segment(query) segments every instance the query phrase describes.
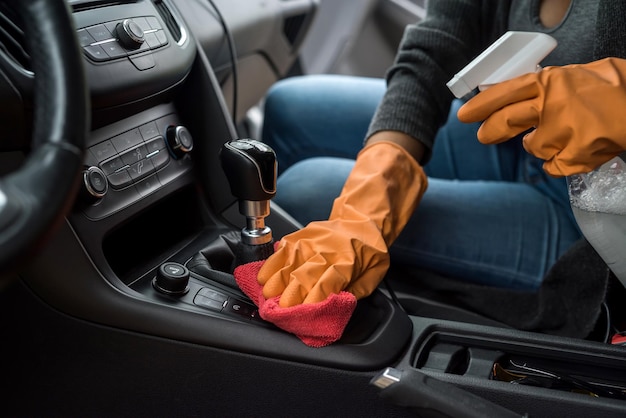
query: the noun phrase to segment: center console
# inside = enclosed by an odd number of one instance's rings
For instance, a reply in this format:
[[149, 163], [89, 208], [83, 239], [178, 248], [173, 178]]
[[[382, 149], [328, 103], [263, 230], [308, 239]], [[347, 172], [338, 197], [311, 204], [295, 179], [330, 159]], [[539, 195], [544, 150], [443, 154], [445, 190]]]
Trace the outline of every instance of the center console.
[[[53, 247], [28, 271], [36, 281], [44, 276], [42, 270], [59, 271], [64, 260], [73, 259], [73, 274], [64, 280], [64, 291], [52, 287], [53, 280], [41, 284], [40, 291], [71, 315], [123, 329], [240, 352], [348, 370], [374, 370], [395, 360], [411, 337], [412, 323], [406, 314], [380, 291], [360, 303], [340, 343], [321, 350], [313, 350], [259, 317], [255, 306], [238, 288], [231, 273], [235, 265], [264, 258], [271, 254], [274, 240], [301, 227], [270, 200], [276, 192], [274, 153], [257, 140], [238, 140], [218, 78], [201, 39], [194, 39], [175, 2], [145, 0], [117, 3], [95, 8], [91, 2], [72, 1], [79, 40], [83, 49], [92, 96], [93, 125], [84, 162], [83, 191], [59, 239], [65, 244]], [[293, 16], [303, 16], [296, 21], [304, 24], [313, 10], [310, 1], [271, 2], [281, 9], [290, 26], [287, 46], [293, 48]], [[183, 4], [181, 10], [200, 5]]]

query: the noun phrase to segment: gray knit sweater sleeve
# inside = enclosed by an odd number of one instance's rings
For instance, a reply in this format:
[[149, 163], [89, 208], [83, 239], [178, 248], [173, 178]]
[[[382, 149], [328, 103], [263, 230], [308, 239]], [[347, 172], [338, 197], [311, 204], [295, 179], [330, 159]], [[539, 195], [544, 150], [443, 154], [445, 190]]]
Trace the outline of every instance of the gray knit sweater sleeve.
[[453, 96], [445, 85], [451, 77], [502, 34], [506, 31], [509, 1], [504, 0], [430, 0], [426, 19], [418, 24], [407, 26], [394, 64], [387, 73], [387, 91], [369, 127], [368, 138], [376, 132], [388, 130], [403, 132], [423, 143], [426, 148], [426, 153], [421, 163], [426, 163], [430, 158], [434, 138], [438, 129], [445, 122]]

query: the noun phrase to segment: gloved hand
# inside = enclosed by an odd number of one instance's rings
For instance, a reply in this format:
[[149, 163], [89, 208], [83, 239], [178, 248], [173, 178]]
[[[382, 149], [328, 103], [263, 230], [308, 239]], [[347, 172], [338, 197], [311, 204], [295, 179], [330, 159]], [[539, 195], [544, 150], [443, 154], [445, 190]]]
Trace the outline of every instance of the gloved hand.
[[416, 207], [427, 186], [427, 179], [420, 165], [399, 145], [389, 142], [377, 142], [364, 148], [360, 153], [340, 195], [334, 202], [329, 220], [312, 222], [302, 229], [282, 238], [274, 254], [268, 258], [258, 274], [258, 281], [263, 287], [263, 296], [267, 299], [281, 295], [279, 306], [288, 307], [304, 303], [316, 303], [324, 300], [330, 295], [345, 290], [353, 294], [358, 299], [370, 295], [382, 279], [389, 266], [388, 248], [401, 231]]
[[547, 67], [538, 73], [528, 74], [498, 84], [480, 93], [460, 108], [457, 115], [464, 123], [484, 121], [478, 132], [479, 142], [490, 144], [503, 142], [531, 128], [537, 128], [523, 137], [523, 144], [526, 151], [545, 161], [543, 168], [549, 174], [556, 177], [591, 171], [626, 150], [626, 125], [623, 121], [626, 114], [626, 59], [608, 58], [587, 64], [570, 65], [561, 67]]

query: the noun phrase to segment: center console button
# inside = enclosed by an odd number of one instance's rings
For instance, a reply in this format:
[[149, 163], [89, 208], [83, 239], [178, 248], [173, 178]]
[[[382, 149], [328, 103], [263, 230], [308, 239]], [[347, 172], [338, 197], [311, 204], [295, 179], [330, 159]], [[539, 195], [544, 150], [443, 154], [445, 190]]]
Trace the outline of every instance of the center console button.
[[165, 143], [163, 139], [164, 138], [158, 138], [146, 143], [146, 146], [148, 154], [150, 154], [154, 152], [162, 149], [165, 148]]
[[80, 46], [83, 47], [87, 46], [97, 41], [95, 41], [95, 40], [89, 33], [86, 29], [81, 29], [77, 31], [77, 35]]
[[218, 311], [221, 311], [225, 302], [226, 301], [219, 301], [208, 298], [201, 295], [196, 295], [194, 299], [194, 304], [195, 304], [202, 307], [207, 308]]
[[228, 298], [225, 294], [221, 293], [209, 288], [203, 287], [198, 291], [198, 295], [200, 295], [206, 297], [210, 299], [221, 301], [222, 305]]
[[166, 33], [165, 35], [165, 31], [161, 30], [159, 30], [155, 32], [155, 35], [161, 46], [165, 45], [168, 43]]
[[114, 189], [120, 189], [132, 184], [132, 180], [127, 170], [121, 170], [107, 176], [109, 182]]
[[100, 162], [105, 160], [116, 155], [117, 152], [113, 145], [111, 141], [107, 140], [100, 143], [89, 148], [92, 153]]
[[148, 153], [145, 145], [141, 145], [129, 151], [128, 151], [121, 155], [121, 159], [125, 164], [130, 165], [134, 164], [146, 158]]
[[102, 43], [100, 45], [108, 56], [113, 59], [117, 58], [126, 57], [128, 53], [114, 40], [110, 40], [112, 41]]
[[115, 147], [118, 153], [120, 153], [133, 147], [139, 145], [143, 143], [143, 139], [138, 127], [129, 131], [123, 133], [112, 138], [111, 141]]
[[155, 49], [161, 46], [161, 44], [155, 32], [149, 32], [145, 34], [145, 41], [151, 49]]
[[147, 16], [146, 19], [152, 29], [161, 29], [161, 26], [157, 18], [153, 16]]
[[235, 298], [229, 297], [226, 305], [224, 308], [223, 312], [229, 314], [251, 319], [257, 315], [258, 311], [256, 307], [252, 305]]
[[145, 17], [133, 17], [132, 20], [141, 28], [144, 33], [152, 29], [150, 25]]
[[122, 160], [120, 157], [115, 157], [100, 164], [100, 168], [108, 175], [112, 174], [121, 169], [126, 165]]
[[89, 45], [82, 48], [85, 52], [92, 60], [97, 61], [105, 61], [109, 59], [109, 57], [102, 47], [98, 45]]
[[92, 26], [86, 29], [93, 38], [94, 38], [96, 42], [102, 41], [114, 38], [107, 28], [102, 24]]
[[169, 156], [167, 151], [163, 150], [161, 150], [156, 153], [149, 158], [152, 162], [154, 166], [155, 170], [157, 170], [165, 166], [166, 166], [169, 161]]
[[151, 174], [155, 171], [154, 167], [150, 159], [144, 159], [132, 165], [131, 165], [128, 171], [133, 181], [137, 181]]
[[148, 141], [153, 138], [158, 137], [160, 134], [157, 126], [155, 122], [154, 121], [145, 124], [139, 127], [139, 130], [142, 137], [144, 141]]

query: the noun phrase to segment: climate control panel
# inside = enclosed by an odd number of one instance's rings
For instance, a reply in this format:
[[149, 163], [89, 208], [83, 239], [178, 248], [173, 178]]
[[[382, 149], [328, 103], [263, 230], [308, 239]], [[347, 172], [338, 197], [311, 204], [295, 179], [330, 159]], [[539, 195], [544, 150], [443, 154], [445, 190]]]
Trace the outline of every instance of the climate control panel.
[[192, 168], [192, 160], [190, 152], [193, 147], [193, 140], [190, 132], [181, 124], [173, 113], [156, 119], [150, 120], [111, 136], [99, 138], [88, 147], [85, 160], [85, 169], [83, 177], [84, 194], [88, 199], [83, 211], [90, 219], [101, 219], [156, 191]]

